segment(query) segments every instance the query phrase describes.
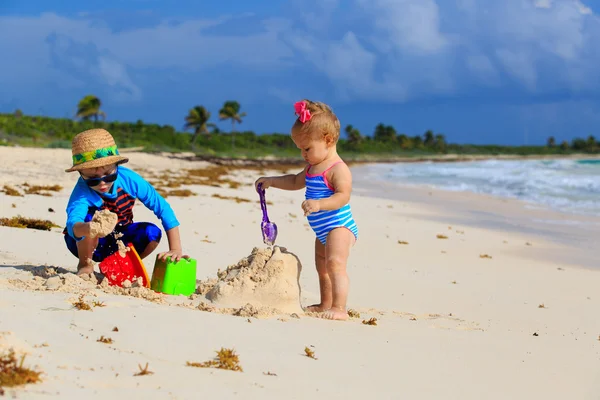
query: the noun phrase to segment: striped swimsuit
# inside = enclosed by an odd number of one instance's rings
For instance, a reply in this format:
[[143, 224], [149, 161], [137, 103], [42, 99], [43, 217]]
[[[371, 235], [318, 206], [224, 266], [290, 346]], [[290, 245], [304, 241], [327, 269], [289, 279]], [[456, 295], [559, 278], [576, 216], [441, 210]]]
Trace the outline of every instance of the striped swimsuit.
[[[319, 241], [325, 245], [329, 232], [336, 228], [342, 227], [346, 228], [352, 232], [357, 239], [358, 237], [358, 228], [353, 218], [351, 209], [349, 203], [339, 209], [333, 210], [322, 210], [318, 212], [309, 214], [307, 217], [309, 224], [315, 233]], [[306, 200], [317, 200], [331, 197], [335, 192], [329, 183], [326, 176], [327, 172], [334, 166], [344, 161], [338, 161], [325, 170], [323, 173], [315, 175], [309, 173], [310, 167], [306, 172], [305, 182], [306, 186], [305, 196]]]

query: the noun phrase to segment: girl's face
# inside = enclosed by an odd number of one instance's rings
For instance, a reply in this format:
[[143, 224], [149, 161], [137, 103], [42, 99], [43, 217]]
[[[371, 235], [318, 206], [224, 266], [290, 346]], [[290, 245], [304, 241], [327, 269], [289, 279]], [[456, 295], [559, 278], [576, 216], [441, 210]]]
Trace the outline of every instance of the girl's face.
[[292, 137], [293, 141], [300, 150], [302, 155], [306, 162], [312, 165], [319, 164], [327, 158], [330, 152], [331, 146], [325, 139], [314, 139], [307, 135], [299, 137]]
[[[113, 185], [116, 178], [117, 166], [115, 163], [110, 165], [96, 168], [90, 168], [81, 170], [80, 173], [81, 176], [91, 188], [97, 192], [101, 193], [105, 193], [109, 192]], [[98, 178], [100, 179], [93, 179]]]

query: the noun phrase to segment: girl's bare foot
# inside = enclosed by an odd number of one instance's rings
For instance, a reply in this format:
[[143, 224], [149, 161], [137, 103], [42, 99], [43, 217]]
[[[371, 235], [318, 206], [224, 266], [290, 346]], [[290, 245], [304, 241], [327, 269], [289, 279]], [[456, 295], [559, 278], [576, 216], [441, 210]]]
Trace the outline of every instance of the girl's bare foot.
[[324, 311], [321, 317], [325, 319], [336, 320], [347, 320], [349, 317], [347, 312], [345, 309], [335, 308], [333, 307], [329, 309], [325, 311]]
[[305, 311], [312, 312], [317, 312], [319, 313], [327, 310], [328, 308], [324, 306], [321, 304], [315, 304], [305, 308]]

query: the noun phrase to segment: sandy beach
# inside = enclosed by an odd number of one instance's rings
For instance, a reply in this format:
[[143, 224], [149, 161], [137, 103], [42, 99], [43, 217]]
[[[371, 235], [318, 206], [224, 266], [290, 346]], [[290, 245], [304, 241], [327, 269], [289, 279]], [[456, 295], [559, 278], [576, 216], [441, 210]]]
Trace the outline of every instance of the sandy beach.
[[[0, 193], [0, 218], [20, 216], [50, 220], [58, 226], [49, 231], [0, 227], [0, 352], [13, 348], [17, 354], [26, 354], [24, 365], [41, 372], [42, 382], [3, 390], [21, 399], [62, 398], [104, 399], [109, 398], [186, 399], [208, 396], [219, 399], [242, 398], [283, 399], [596, 399], [600, 398], [600, 270], [596, 268], [598, 221], [589, 217], [583, 236], [576, 225], [533, 225], [517, 223], [533, 213], [517, 201], [435, 191], [376, 186], [361, 178], [361, 166], [354, 167], [355, 185], [351, 204], [361, 233], [349, 259], [350, 291], [348, 307], [360, 314], [345, 322], [324, 320], [300, 313], [266, 313], [234, 315], [207, 307], [211, 303], [203, 295], [181, 296], [118, 293], [73, 276], [78, 261], [68, 252], [62, 236], [66, 204], [77, 175], [63, 172], [70, 165], [70, 149], [28, 149], [0, 147], [0, 188], [9, 185], [23, 194], [22, 198]], [[250, 254], [254, 248], [264, 249], [260, 231], [261, 209], [252, 183], [258, 176], [258, 170], [234, 170], [228, 178], [241, 186], [196, 184], [177, 188], [190, 190], [195, 195], [166, 197], [180, 220], [184, 251], [197, 261], [197, 280], [206, 281]], [[276, 244], [297, 256], [302, 265], [300, 303], [305, 306], [318, 301], [319, 289], [314, 263], [314, 238], [299, 207], [304, 193], [268, 190], [269, 216], [280, 227]], [[186, 175], [187, 171], [211, 168], [209, 163], [141, 153], [129, 153], [129, 167], [153, 182], [171, 174]], [[211, 360], [220, 348], [235, 349], [243, 372], [186, 366]], [[48, 196], [25, 193], [25, 185], [60, 185], [63, 189]], [[140, 203], [134, 209], [136, 221], [160, 222]], [[85, 301], [103, 305], [82, 311], [72, 307], [82, 294]], [[67, 277], [59, 288], [48, 285], [49, 277], [58, 272]], [[494, 216], [478, 220], [472, 210], [486, 211]], [[153, 254], [144, 261], [150, 275], [154, 265]], [[157, 251], [168, 249], [165, 237]], [[136, 375], [146, 366], [152, 374]], [[306, 347], [314, 352], [314, 359], [306, 356]], [[376, 325], [365, 324], [374, 317]], [[97, 340], [111, 338], [112, 344]]]

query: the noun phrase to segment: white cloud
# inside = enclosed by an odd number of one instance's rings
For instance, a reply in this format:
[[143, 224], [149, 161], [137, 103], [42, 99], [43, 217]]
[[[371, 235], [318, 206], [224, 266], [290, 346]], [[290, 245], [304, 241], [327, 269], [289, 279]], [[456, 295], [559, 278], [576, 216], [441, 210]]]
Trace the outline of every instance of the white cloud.
[[473, 55], [468, 55], [466, 58], [466, 64], [468, 68], [479, 80], [481, 82], [486, 85], [493, 86], [497, 85], [499, 77], [496, 69], [492, 63], [489, 57], [482, 54], [475, 54]]
[[357, 4], [361, 6], [367, 14], [373, 18], [376, 29], [384, 35], [377, 37], [390, 42], [397, 51], [405, 51], [413, 53], [434, 53], [438, 52], [448, 45], [448, 40], [440, 31], [440, 22], [439, 9], [435, 0], [357, 0]]
[[585, 15], [592, 14], [593, 14], [593, 10], [582, 3], [578, 0], [573, 0], [576, 4], [577, 8], [579, 9], [580, 13]]
[[101, 57], [98, 59], [99, 63], [98, 68], [99, 66], [100, 75], [104, 78], [108, 85], [118, 88], [118, 96], [123, 99], [137, 100], [141, 100], [141, 90], [132, 81], [123, 64], [114, 59], [107, 57]]
[[525, 87], [532, 91], [536, 89], [537, 75], [534, 63], [530, 54], [523, 51], [518, 52], [507, 49], [500, 49], [496, 51], [496, 55], [503, 64], [506, 70], [525, 85]]
[[[81, 87], [87, 82], [101, 82], [112, 97], [124, 101], [136, 101], [142, 98], [141, 70], [162, 70], [166, 80], [180, 72], [199, 72], [224, 65], [232, 69], [277, 72], [279, 78], [289, 71], [304, 70], [306, 90], [325, 90], [321, 80], [314, 84], [312, 77], [327, 78], [339, 98], [349, 100], [378, 100], [405, 101], [419, 97], [458, 94], [475, 84], [493, 90], [509, 80], [537, 94], [555, 90], [590, 91], [600, 88], [600, 53], [596, 44], [600, 39], [600, 21], [591, 9], [578, 0], [356, 0], [352, 2], [307, 0], [294, 2], [288, 16], [266, 18], [249, 34], [216, 34], [223, 23], [244, 24], [243, 16], [224, 16], [214, 19], [165, 20], [154, 26], [114, 31], [99, 18], [87, 16], [72, 19], [48, 13], [36, 17], [0, 16], [0, 54], [6, 55], [12, 62], [0, 64], [0, 85], [3, 89], [25, 91], [60, 79], [68, 87]], [[289, 98], [281, 82], [267, 83], [267, 91], [274, 97]]]
[[534, 5], [538, 8], [545, 8], [547, 9], [552, 7], [552, 0], [535, 0]]
[[34, 87], [50, 83], [58, 73], [69, 76], [76, 82], [86, 75], [93, 75], [106, 82], [108, 94], [119, 100], [140, 100], [142, 91], [135, 83], [131, 70], [152, 68], [163, 69], [174, 68], [196, 71], [226, 63], [237, 64], [243, 67], [264, 69], [279, 68], [286, 65], [286, 59], [293, 55], [278, 37], [281, 30], [287, 27], [280, 21], [271, 21], [271, 25], [266, 25], [264, 31], [256, 34], [235, 36], [222, 36], [203, 34], [204, 30], [232, 20], [232, 16], [211, 20], [191, 20], [178, 23], [166, 21], [157, 26], [114, 32], [105, 24], [86, 19], [73, 19], [49, 13], [34, 17], [12, 16], [0, 16], [0, 53], [11, 59], [10, 63], [0, 63], [0, 86], [5, 90], [19, 90], [21, 85]]

